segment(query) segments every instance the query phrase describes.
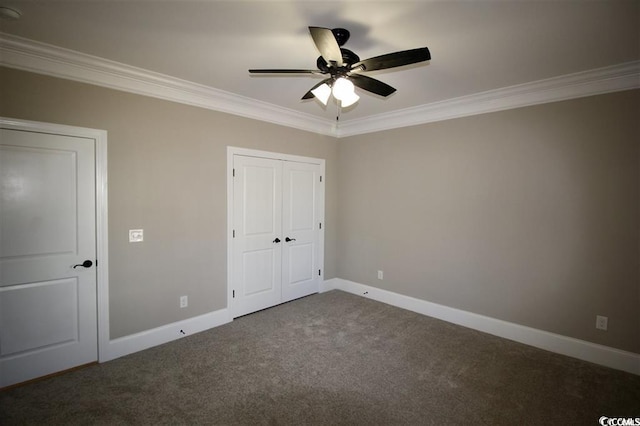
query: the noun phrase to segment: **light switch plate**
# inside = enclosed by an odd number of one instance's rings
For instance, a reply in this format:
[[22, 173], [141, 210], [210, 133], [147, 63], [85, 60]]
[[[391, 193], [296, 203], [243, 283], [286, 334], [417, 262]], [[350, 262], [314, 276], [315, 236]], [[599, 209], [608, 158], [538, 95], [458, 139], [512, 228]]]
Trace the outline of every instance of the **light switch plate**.
[[129, 230], [129, 242], [142, 242], [143, 240], [143, 229], [133, 229]]

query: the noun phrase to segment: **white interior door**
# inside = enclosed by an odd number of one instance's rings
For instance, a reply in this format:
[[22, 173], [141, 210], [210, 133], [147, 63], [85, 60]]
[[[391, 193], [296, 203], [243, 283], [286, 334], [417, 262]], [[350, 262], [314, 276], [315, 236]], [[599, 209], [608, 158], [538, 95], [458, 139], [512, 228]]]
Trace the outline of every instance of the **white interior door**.
[[[0, 129], [0, 387], [6, 386], [92, 362], [97, 360], [96, 244], [95, 219], [95, 141], [91, 139], [7, 129]], [[86, 260], [92, 261], [92, 266], [76, 266]]]
[[233, 257], [234, 267], [234, 316], [240, 316], [279, 304], [281, 299], [281, 271], [282, 221], [281, 208], [282, 170], [280, 162], [268, 159], [239, 156], [234, 159], [234, 253]]
[[282, 262], [282, 303], [308, 295], [318, 291], [321, 272], [318, 264], [319, 258], [318, 254], [320, 230], [320, 221], [318, 217], [320, 174], [320, 168], [315, 164], [302, 163], [285, 161], [283, 165], [283, 210], [282, 215], [284, 240]]
[[317, 292], [321, 276], [321, 226], [320, 211], [322, 211], [321, 166], [316, 164], [240, 155], [233, 155], [233, 194], [232, 283], [232, 310], [234, 318]]

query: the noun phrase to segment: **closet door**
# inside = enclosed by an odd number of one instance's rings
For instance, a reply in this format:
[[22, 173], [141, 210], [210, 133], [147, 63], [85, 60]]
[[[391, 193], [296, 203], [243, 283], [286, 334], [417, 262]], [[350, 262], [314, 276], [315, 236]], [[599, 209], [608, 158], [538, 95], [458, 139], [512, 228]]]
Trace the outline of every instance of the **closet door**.
[[320, 274], [318, 250], [319, 246], [320, 222], [318, 217], [319, 211], [318, 205], [319, 201], [320, 167], [316, 164], [292, 162], [285, 161], [283, 165], [283, 191], [282, 198], [283, 206], [282, 217], [283, 221], [282, 230], [284, 238], [282, 261], [282, 303], [314, 293], [318, 291]]
[[280, 161], [253, 157], [234, 156], [234, 207], [233, 269], [234, 317], [243, 315], [276, 305], [281, 302], [282, 210], [282, 165]]
[[321, 176], [322, 168], [319, 164], [237, 155], [233, 157], [233, 214], [231, 310], [234, 318], [314, 293], [318, 292], [321, 275], [321, 218], [322, 205]]

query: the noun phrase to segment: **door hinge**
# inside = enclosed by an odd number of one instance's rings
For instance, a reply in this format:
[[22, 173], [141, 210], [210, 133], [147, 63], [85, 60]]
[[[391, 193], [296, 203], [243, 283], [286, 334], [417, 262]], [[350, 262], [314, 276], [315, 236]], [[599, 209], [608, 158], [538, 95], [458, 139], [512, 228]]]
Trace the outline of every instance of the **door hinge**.
[[235, 290], [232, 290], [232, 298], [235, 298]]
[[232, 171], [232, 176], [235, 177], [235, 168], [233, 168]]
[[235, 230], [232, 230], [232, 238], [235, 238]]
[[320, 231], [322, 228], [322, 224], [320, 221], [319, 226]]
[[321, 174], [320, 177], [320, 182], [322, 182], [323, 178]]
[[321, 271], [320, 268], [318, 271], [318, 275], [321, 276]]

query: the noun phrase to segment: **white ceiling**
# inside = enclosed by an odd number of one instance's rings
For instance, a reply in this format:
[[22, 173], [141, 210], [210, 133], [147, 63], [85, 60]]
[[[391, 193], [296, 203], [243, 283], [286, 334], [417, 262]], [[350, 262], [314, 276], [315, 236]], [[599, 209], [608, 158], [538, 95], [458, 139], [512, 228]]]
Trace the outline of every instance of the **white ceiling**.
[[21, 19], [14, 21], [0, 20], [0, 31], [171, 76], [326, 119], [335, 117], [335, 106], [323, 107], [316, 100], [300, 101], [301, 96], [323, 77], [317, 76], [249, 76], [248, 68], [314, 68], [318, 53], [308, 33], [307, 26], [344, 27], [352, 33], [346, 46], [363, 59], [395, 51], [428, 46], [432, 56], [431, 62], [367, 74], [395, 87], [397, 92], [385, 99], [359, 90], [361, 101], [341, 114], [344, 119], [352, 120], [543, 79], [640, 60], [640, 2], [636, 0], [580, 1], [285, 1], [192, 1], [188, 0], [158, 1], [141, 0], [115, 1], [0, 0], [0, 5], [15, 8], [22, 13]]

